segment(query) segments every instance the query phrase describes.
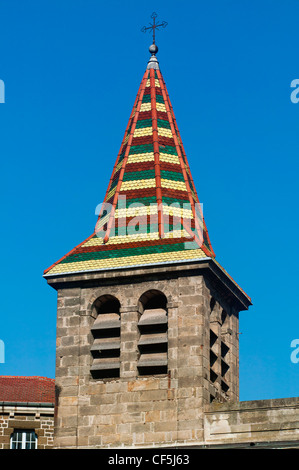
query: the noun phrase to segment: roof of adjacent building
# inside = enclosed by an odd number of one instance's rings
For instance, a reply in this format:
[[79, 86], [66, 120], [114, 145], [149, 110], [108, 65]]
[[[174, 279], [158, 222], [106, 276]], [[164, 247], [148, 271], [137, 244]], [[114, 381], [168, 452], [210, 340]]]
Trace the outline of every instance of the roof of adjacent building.
[[142, 79], [110, 180], [94, 232], [81, 243], [43, 272], [45, 277], [139, 266], [148, 266], [215, 258], [203, 214], [169, 96], [156, 56], [157, 49], [150, 48], [152, 55]]
[[45, 377], [33, 376], [0, 376], [0, 402], [21, 403], [55, 403], [55, 379]]

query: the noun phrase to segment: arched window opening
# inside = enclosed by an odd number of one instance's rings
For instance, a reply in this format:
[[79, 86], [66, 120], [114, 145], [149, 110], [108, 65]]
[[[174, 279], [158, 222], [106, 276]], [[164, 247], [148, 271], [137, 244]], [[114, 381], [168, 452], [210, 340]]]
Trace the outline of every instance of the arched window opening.
[[137, 368], [140, 376], [145, 375], [166, 374], [168, 363], [167, 357], [168, 347], [168, 326], [167, 303], [167, 299], [164, 294], [156, 290], [146, 292], [140, 299], [139, 306], [141, 314], [139, 319], [138, 326], [140, 336], [138, 343], [139, 356]]
[[94, 304], [94, 308], [96, 319], [91, 329], [93, 340], [91, 348], [92, 361], [91, 370], [92, 377], [95, 379], [119, 377], [120, 373], [120, 303], [116, 298], [110, 295], [106, 295], [96, 300]]

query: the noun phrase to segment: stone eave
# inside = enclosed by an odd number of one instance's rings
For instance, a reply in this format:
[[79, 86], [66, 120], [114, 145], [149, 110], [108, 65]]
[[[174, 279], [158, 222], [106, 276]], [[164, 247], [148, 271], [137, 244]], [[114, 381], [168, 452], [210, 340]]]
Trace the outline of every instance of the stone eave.
[[247, 310], [252, 303], [249, 297], [245, 293], [221, 267], [212, 258], [207, 257], [201, 259], [178, 261], [165, 263], [146, 265], [141, 265], [92, 271], [75, 272], [50, 275], [45, 274], [44, 277], [50, 286], [57, 290], [67, 288], [76, 287], [80, 283], [80, 287], [86, 287], [95, 286], [100, 279], [103, 284], [112, 284], [122, 282], [128, 282], [129, 277], [132, 281], [137, 278], [141, 279], [149, 275], [162, 276], [166, 273], [170, 274], [174, 277], [178, 271], [180, 275], [195, 275], [202, 271], [216, 288], [221, 290], [227, 301], [231, 304], [235, 304], [238, 311]]

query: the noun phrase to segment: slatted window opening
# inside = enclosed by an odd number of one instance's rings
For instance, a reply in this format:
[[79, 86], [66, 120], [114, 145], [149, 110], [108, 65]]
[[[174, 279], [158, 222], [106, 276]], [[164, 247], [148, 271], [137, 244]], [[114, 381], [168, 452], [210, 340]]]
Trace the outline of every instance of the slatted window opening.
[[218, 360], [217, 351], [217, 347], [216, 349], [218, 337], [213, 331], [214, 330], [210, 330], [210, 381], [213, 383], [217, 382], [216, 381], [218, 376], [217, 371], [217, 358]]
[[210, 381], [215, 388], [215, 392], [209, 396], [211, 403], [216, 397], [218, 391], [222, 397], [226, 396], [229, 390], [229, 372], [230, 367], [229, 362], [229, 353], [230, 349], [226, 343], [225, 336], [228, 329], [228, 316], [225, 310], [220, 311], [220, 307], [212, 297], [210, 305], [211, 309], [210, 348]]
[[138, 346], [139, 356], [137, 366], [139, 375], [142, 376], [146, 375], [167, 374], [168, 366], [168, 360], [167, 356], [168, 348], [168, 332], [167, 300], [163, 293], [156, 291], [150, 291], [142, 296], [141, 304], [143, 310], [138, 322], [139, 336]]
[[91, 370], [91, 374], [94, 379], [109, 378], [116, 378], [120, 376], [120, 315], [119, 311], [120, 307], [119, 301], [115, 298], [111, 296], [105, 296], [96, 301], [95, 308], [97, 316], [91, 329], [93, 340], [91, 348], [92, 361]]
[[[225, 393], [227, 393], [229, 389], [227, 373], [228, 372], [230, 367], [228, 361], [229, 354], [228, 354], [230, 349], [227, 345], [222, 339], [221, 342], [221, 349], [220, 347], [221, 353], [221, 390]], [[222, 335], [225, 335], [226, 333], [227, 328], [228, 324], [228, 316], [226, 311], [222, 309], [221, 320], [221, 329]]]

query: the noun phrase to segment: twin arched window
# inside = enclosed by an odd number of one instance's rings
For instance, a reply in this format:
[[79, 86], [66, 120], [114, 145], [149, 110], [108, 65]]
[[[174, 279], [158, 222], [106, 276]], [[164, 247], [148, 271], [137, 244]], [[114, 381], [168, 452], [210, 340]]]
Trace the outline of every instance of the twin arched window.
[[[137, 372], [139, 376], [167, 373], [167, 348], [168, 343], [167, 332], [168, 328], [167, 305], [167, 300], [164, 294], [156, 290], [152, 290], [143, 294], [139, 300], [138, 305], [138, 334], [136, 350]], [[94, 312], [96, 318], [91, 330], [93, 338], [91, 349], [92, 360], [91, 371], [92, 377], [96, 379], [113, 377], [115, 378], [120, 377], [121, 353], [121, 324], [120, 303], [116, 298], [110, 295], [99, 297], [94, 304]]]

